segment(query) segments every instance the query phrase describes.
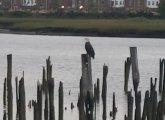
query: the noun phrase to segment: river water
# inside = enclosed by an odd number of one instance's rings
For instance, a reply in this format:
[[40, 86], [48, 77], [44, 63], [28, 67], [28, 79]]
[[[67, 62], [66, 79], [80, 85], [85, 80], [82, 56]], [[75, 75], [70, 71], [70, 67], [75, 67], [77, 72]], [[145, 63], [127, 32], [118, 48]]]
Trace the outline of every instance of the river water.
[[[32, 35], [0, 34], [0, 99], [0, 119], [3, 120], [3, 83], [7, 73], [7, 59], [6, 55], [12, 53], [13, 57], [13, 70], [12, 80], [14, 101], [14, 120], [15, 120], [16, 107], [15, 94], [15, 76], [22, 77], [22, 71], [24, 71], [25, 75], [26, 104], [27, 106], [29, 100], [36, 99], [37, 80], [41, 81], [42, 77], [42, 67], [46, 65], [46, 59], [50, 56], [53, 67], [53, 76], [55, 80], [55, 112], [56, 120], [58, 119], [58, 92], [59, 82], [62, 81], [64, 85], [64, 106], [68, 108], [67, 111], [64, 111], [64, 120], [78, 120], [78, 111], [77, 107], [71, 111], [70, 107], [70, 103], [73, 102], [76, 107], [78, 96], [79, 90], [79, 82], [81, 75], [81, 54], [86, 52], [84, 46], [85, 41], [83, 37], [61, 36], [52, 36]], [[92, 63], [93, 83], [95, 83], [97, 78], [100, 78], [102, 86], [102, 71], [104, 63], [109, 66], [109, 71], [107, 79], [107, 84], [108, 88], [107, 95], [107, 120], [111, 119], [109, 115], [110, 110], [112, 110], [112, 96], [114, 91], [116, 94], [116, 103], [118, 110], [116, 116], [116, 120], [122, 120], [127, 112], [127, 100], [123, 90], [124, 88], [124, 62], [126, 58], [130, 56], [129, 47], [133, 46], [137, 46], [138, 50], [138, 58], [140, 74], [140, 83], [139, 88], [142, 92], [142, 102], [144, 98], [144, 93], [149, 87], [150, 77], [158, 77], [159, 69], [159, 58], [163, 58], [165, 55], [165, 39], [160, 39], [128, 38], [119, 38], [97, 37], [88, 37], [90, 40], [95, 50], [96, 55]], [[97, 120], [102, 120], [102, 101], [97, 106]], [[27, 120], [33, 120], [33, 110], [31, 110], [26, 106], [26, 114]], [[130, 75], [129, 89], [133, 88], [132, 87], [132, 79]], [[71, 90], [71, 96], [68, 95], [69, 90]]]

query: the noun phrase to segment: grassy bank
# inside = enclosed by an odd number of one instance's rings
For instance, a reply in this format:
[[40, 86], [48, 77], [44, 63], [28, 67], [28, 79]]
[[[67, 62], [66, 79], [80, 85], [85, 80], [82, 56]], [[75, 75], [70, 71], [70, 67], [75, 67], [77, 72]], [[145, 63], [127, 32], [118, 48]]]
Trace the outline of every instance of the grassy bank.
[[8, 28], [12, 30], [33, 31], [40, 30], [41, 32], [45, 30], [46, 29], [45, 33], [46, 32], [58, 32], [59, 28], [59, 31], [68, 32], [74, 32], [77, 30], [85, 32], [86, 29], [88, 33], [89, 32], [92, 32], [96, 34], [99, 33], [106, 34], [106, 36], [116, 36], [120, 36], [121, 34], [121, 38], [124, 34], [130, 35], [133, 34], [138, 36], [138, 33], [140, 36], [140, 34], [144, 36], [147, 35], [147, 36], [157, 34], [161, 34], [159, 35], [165, 34], [165, 20], [159, 19], [151, 19], [139, 18], [119, 19], [63, 19], [43, 18], [7, 18], [1, 17], [0, 19], [0, 23], [1, 27], [5, 28], [4, 22], [5, 24], [6, 22], [6, 27], [8, 24]]

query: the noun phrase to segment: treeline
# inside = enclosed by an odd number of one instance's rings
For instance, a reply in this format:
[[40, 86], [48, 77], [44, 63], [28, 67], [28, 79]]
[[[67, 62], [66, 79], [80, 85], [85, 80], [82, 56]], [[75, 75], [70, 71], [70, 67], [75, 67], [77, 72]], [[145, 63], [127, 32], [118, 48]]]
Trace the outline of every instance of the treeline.
[[151, 18], [155, 19], [154, 18], [158, 19], [156, 18], [165, 18], [165, 17], [160, 15], [156, 12], [148, 12], [142, 11], [134, 12], [130, 12], [114, 11], [110, 12], [96, 13], [91, 13], [77, 12], [71, 11], [65, 12], [61, 10], [59, 10], [59, 11], [47, 13], [38, 13], [40, 12], [33, 13], [25, 11], [21, 11], [5, 12], [0, 12], [0, 16], [3, 17], [43, 17], [48, 18], [46, 17], [51, 18], [79, 18], [84, 19], [82, 18], [86, 19], [90, 18], [97, 19], [95, 18], [99, 19], [103, 19], [120, 18], [131, 18], [138, 17]]

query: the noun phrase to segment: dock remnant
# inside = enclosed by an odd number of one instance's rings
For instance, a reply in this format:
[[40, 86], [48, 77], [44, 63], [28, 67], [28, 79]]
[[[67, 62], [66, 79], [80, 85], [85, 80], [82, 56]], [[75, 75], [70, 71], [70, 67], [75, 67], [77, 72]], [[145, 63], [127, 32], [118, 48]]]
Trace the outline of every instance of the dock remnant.
[[37, 106], [38, 110], [38, 119], [41, 120], [42, 120], [42, 86], [40, 82], [38, 80], [37, 85], [37, 102], [38, 108]]
[[117, 109], [116, 105], [115, 96], [115, 92], [113, 92], [113, 105], [111, 113], [110, 111], [110, 116], [112, 116], [112, 119], [115, 120], [116, 116]]
[[131, 62], [132, 67], [132, 71], [133, 83], [135, 94], [137, 93], [138, 86], [140, 81], [140, 77], [138, 65], [137, 49], [136, 47], [135, 47], [130, 47]]
[[4, 81], [4, 85], [3, 98], [3, 109], [4, 113], [3, 116], [3, 120], [7, 120], [7, 108], [6, 104], [7, 100], [7, 81], [5, 77]]
[[128, 91], [128, 85], [129, 75], [130, 71], [131, 61], [130, 57], [127, 57], [127, 60], [125, 62], [124, 77], [124, 90], [126, 94]]
[[13, 120], [13, 97], [12, 84], [11, 79], [12, 81], [12, 54], [8, 54], [7, 57], [7, 98], [8, 112], [8, 120]]
[[89, 91], [91, 96], [93, 97], [93, 89], [92, 76], [92, 72], [91, 61], [91, 57], [87, 54], [83, 54], [81, 55], [82, 65], [82, 78], [83, 92], [84, 98], [86, 98], [87, 92], [88, 91]]
[[82, 83], [82, 76], [80, 80], [80, 86], [79, 84], [80, 88], [80, 92], [78, 102], [77, 106], [78, 104], [79, 116], [79, 120], [85, 120], [85, 116], [84, 103], [85, 99], [84, 101], [83, 88], [84, 87]]
[[99, 103], [100, 97], [100, 81], [98, 77], [97, 82], [96, 90], [97, 88], [96, 92], [97, 90], [96, 94], [97, 92], [96, 97], [97, 95], [96, 99]]
[[127, 95], [128, 107], [128, 115], [127, 119], [129, 120], [133, 120], [133, 103], [134, 99], [132, 95], [132, 89], [130, 92], [129, 90]]
[[19, 82], [19, 114], [18, 112], [19, 116], [19, 120], [26, 120], [26, 107], [25, 94], [25, 88], [24, 83], [24, 79], [23, 76]]
[[63, 84], [60, 80], [59, 87], [59, 120], [63, 120], [63, 115], [64, 107], [63, 103], [64, 105], [64, 97], [63, 88]]
[[106, 120], [106, 115], [107, 117], [106, 113], [106, 109], [107, 99], [106, 101], [107, 95], [107, 79], [108, 69], [108, 65], [107, 67], [104, 63], [103, 70], [103, 79], [102, 90], [102, 94], [103, 108], [103, 117], [102, 115], [103, 119], [104, 120]]
[[165, 63], [165, 60], [164, 59], [160, 59], [159, 64], [159, 93], [162, 93], [162, 86], [163, 88], [162, 84], [163, 76], [164, 69], [164, 65], [163, 64], [165, 64], [164, 61]]

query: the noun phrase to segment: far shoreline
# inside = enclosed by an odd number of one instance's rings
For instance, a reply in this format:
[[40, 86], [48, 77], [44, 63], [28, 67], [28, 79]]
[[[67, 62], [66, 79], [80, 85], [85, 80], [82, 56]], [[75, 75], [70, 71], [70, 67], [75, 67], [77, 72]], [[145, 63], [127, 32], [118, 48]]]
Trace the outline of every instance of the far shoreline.
[[160, 31], [152, 32], [154, 31], [148, 32], [124, 31], [107, 31], [101, 32], [96, 30], [84, 29], [77, 29], [59, 28], [42, 28], [29, 30], [21, 29], [14, 29], [0, 28], [0, 33], [7, 34], [12, 34], [29, 35], [41, 35], [58, 36], [77, 36], [94, 37], [113, 37], [130, 38], [159, 38], [164, 39], [165, 37], [165, 31]]

